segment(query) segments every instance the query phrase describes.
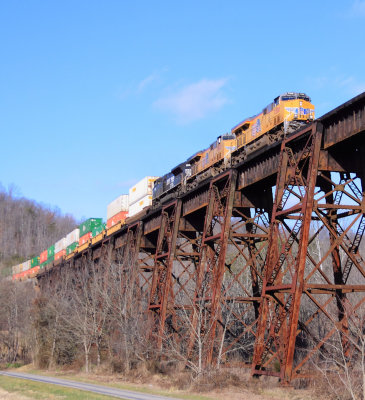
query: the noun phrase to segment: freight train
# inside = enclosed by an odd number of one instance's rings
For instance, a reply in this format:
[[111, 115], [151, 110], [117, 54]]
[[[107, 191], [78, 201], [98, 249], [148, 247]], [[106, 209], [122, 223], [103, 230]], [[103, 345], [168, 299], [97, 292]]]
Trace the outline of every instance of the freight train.
[[146, 177], [129, 190], [129, 195], [122, 195], [107, 206], [107, 225], [103, 224], [101, 219], [93, 218], [83, 222], [79, 227], [36, 257], [13, 267], [13, 279], [17, 280], [35, 276], [45, 267], [69, 258], [82, 251], [90, 245], [95, 243], [118, 230], [131, 218], [148, 206], [157, 207], [170, 197], [175, 197], [194, 188], [202, 181], [244, 161], [248, 155], [257, 150], [276, 142], [299, 128], [303, 125], [314, 120], [314, 106], [308, 96], [303, 93], [288, 92], [277, 97], [258, 114], [244, 120], [232, 128], [230, 132], [219, 136], [209, 147], [196, 153], [184, 162], [178, 165], [162, 177]]
[[171, 192], [177, 190], [181, 192], [192, 189], [201, 181], [214, 174], [220, 173], [225, 169], [238, 164], [243, 161], [250, 153], [275, 142], [286, 135], [298, 129], [304, 124], [314, 120], [314, 106], [307, 94], [290, 92], [277, 97], [260, 113], [244, 120], [232, 128], [230, 132], [220, 136], [206, 149], [196, 153], [185, 162], [179, 165], [162, 177], [156, 180], [153, 191], [153, 203], [160, 203]]

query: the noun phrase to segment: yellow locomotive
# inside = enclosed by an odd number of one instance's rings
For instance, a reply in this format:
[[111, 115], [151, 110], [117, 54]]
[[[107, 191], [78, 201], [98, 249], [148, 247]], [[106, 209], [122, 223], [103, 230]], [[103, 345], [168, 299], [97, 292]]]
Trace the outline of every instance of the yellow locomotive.
[[[314, 120], [314, 106], [311, 102], [311, 100], [305, 93], [299, 93], [289, 92], [275, 98], [273, 102], [263, 109], [261, 113], [246, 119], [231, 129], [231, 133], [236, 135], [237, 143], [237, 150], [246, 145], [246, 154], [259, 147], [263, 144], [272, 143], [285, 135], [290, 133], [296, 130], [304, 123]], [[266, 140], [259, 144], [257, 140], [266, 134]]]
[[315, 119], [314, 106], [308, 96], [303, 93], [288, 92], [275, 98], [273, 102], [263, 109], [261, 113], [246, 119], [231, 129], [231, 132], [224, 135], [219, 136], [215, 142], [211, 144], [209, 148], [199, 152], [188, 160], [191, 168], [188, 178], [197, 177], [198, 181], [203, 179], [215, 172], [220, 172], [229, 166], [241, 162], [250, 153], [265, 145], [273, 143], [288, 134], [298, 129], [302, 125]]

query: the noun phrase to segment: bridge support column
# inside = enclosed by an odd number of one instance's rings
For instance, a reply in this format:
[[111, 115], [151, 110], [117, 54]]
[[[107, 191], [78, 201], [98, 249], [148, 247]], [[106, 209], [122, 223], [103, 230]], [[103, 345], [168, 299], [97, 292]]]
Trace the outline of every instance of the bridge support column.
[[172, 288], [172, 274], [173, 262], [175, 255], [177, 234], [178, 234], [181, 211], [181, 200], [176, 200], [162, 208], [161, 223], [158, 236], [156, 251], [154, 259], [153, 274], [149, 305], [149, 310], [154, 318], [154, 321], [152, 325], [159, 349], [162, 349], [163, 341], [168, 334], [166, 328], [167, 321], [171, 328], [175, 317], [175, 305], [174, 296]]
[[258, 320], [267, 244], [269, 229], [269, 217], [272, 207], [272, 197], [271, 190], [265, 190], [254, 186], [248, 189], [236, 192], [232, 212], [225, 262], [225, 271], [221, 288], [220, 305], [222, 315], [219, 323], [223, 330], [223, 334], [217, 357], [217, 362], [227, 365], [238, 365], [248, 367], [252, 359], [252, 352], [255, 341]]
[[[277, 178], [276, 193], [270, 229], [270, 236], [266, 269], [262, 293], [262, 301], [260, 309], [260, 321], [257, 333], [252, 368], [253, 375], [277, 375], [284, 384], [296, 379], [310, 376], [315, 368], [311, 363], [320, 364], [324, 357], [328, 360], [332, 357], [337, 335], [341, 338], [337, 348], [348, 361], [357, 359], [351, 355], [357, 350], [351, 327], [364, 307], [365, 279], [365, 264], [360, 252], [360, 243], [365, 231], [364, 204], [364, 189], [360, 190], [362, 169], [357, 167], [350, 172], [346, 148], [329, 150], [321, 149], [322, 135], [322, 126], [318, 123], [287, 139], [282, 143], [280, 166]], [[352, 167], [359, 165], [360, 154], [354, 152]]]
[[235, 193], [237, 173], [232, 169], [213, 179], [210, 183], [200, 253], [200, 262], [197, 269], [195, 298], [193, 306], [194, 310], [192, 317], [192, 333], [189, 346], [190, 352], [193, 347], [197, 348], [200, 363], [204, 361], [207, 365], [211, 364], [217, 353], [217, 347], [222, 339], [223, 327], [217, 324], [221, 317], [220, 300], [223, 277], [225, 270], [225, 263], [230, 224]]
[[299, 142], [296, 135], [284, 141], [281, 148], [281, 157], [277, 179], [276, 192], [272, 216], [267, 263], [262, 293], [261, 317], [258, 328], [253, 359], [252, 371], [254, 375], [266, 374], [269, 367], [270, 374], [279, 376], [284, 382], [289, 382], [291, 378], [301, 299], [304, 288], [304, 276], [311, 218], [314, 204], [314, 196], [322, 134], [321, 127], [316, 124], [309, 128], [309, 132]]

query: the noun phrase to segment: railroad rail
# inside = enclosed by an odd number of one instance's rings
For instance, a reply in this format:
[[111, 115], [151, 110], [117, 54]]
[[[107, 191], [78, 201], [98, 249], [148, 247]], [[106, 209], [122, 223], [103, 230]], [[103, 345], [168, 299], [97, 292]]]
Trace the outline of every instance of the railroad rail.
[[[251, 368], [252, 375], [274, 375], [286, 383], [311, 374], [311, 360], [327, 350], [326, 346], [337, 332], [342, 333], [344, 348], [351, 350], [347, 342], [348, 320], [365, 302], [365, 253], [361, 243], [365, 227], [365, 92], [277, 143], [266, 146], [240, 162], [231, 162], [235, 166], [198, 184], [194, 190], [170, 199], [160, 206], [147, 209], [107, 236], [97, 241], [71, 258], [44, 270], [37, 277], [40, 288], [61, 278], [63, 268], [73, 268], [86, 259], [97, 262], [107, 254], [117, 253], [122, 256], [122, 267], [128, 274], [137, 273], [140, 303], [153, 322], [151, 330], [160, 349], [165, 345], [163, 339], [167, 334], [177, 343], [183, 343], [189, 357], [197, 343], [193, 331], [206, 336], [205, 364], [237, 364]], [[190, 335], [183, 328], [184, 318], [189, 318]], [[204, 321], [198, 320], [200, 314], [193, 310], [205, 311]]]

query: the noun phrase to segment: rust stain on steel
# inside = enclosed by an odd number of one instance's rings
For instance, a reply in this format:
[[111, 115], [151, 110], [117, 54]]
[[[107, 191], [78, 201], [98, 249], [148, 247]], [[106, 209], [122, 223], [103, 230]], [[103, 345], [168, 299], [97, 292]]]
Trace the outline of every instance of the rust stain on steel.
[[208, 204], [209, 190], [208, 190], [196, 195], [185, 202], [184, 201], [183, 208], [183, 216], [185, 216], [202, 208], [207, 206]]
[[258, 182], [272, 175], [276, 174], [278, 168], [279, 160], [279, 153], [269, 155], [264, 159], [257, 162], [253, 162], [248, 166], [243, 171], [239, 173], [238, 182], [238, 188], [239, 190]]
[[324, 150], [342, 141], [362, 132], [363, 133], [365, 129], [365, 92], [320, 118], [324, 126]]
[[161, 215], [159, 215], [147, 221], [146, 221], [144, 225], [144, 234], [147, 234], [159, 229], [161, 224]]

